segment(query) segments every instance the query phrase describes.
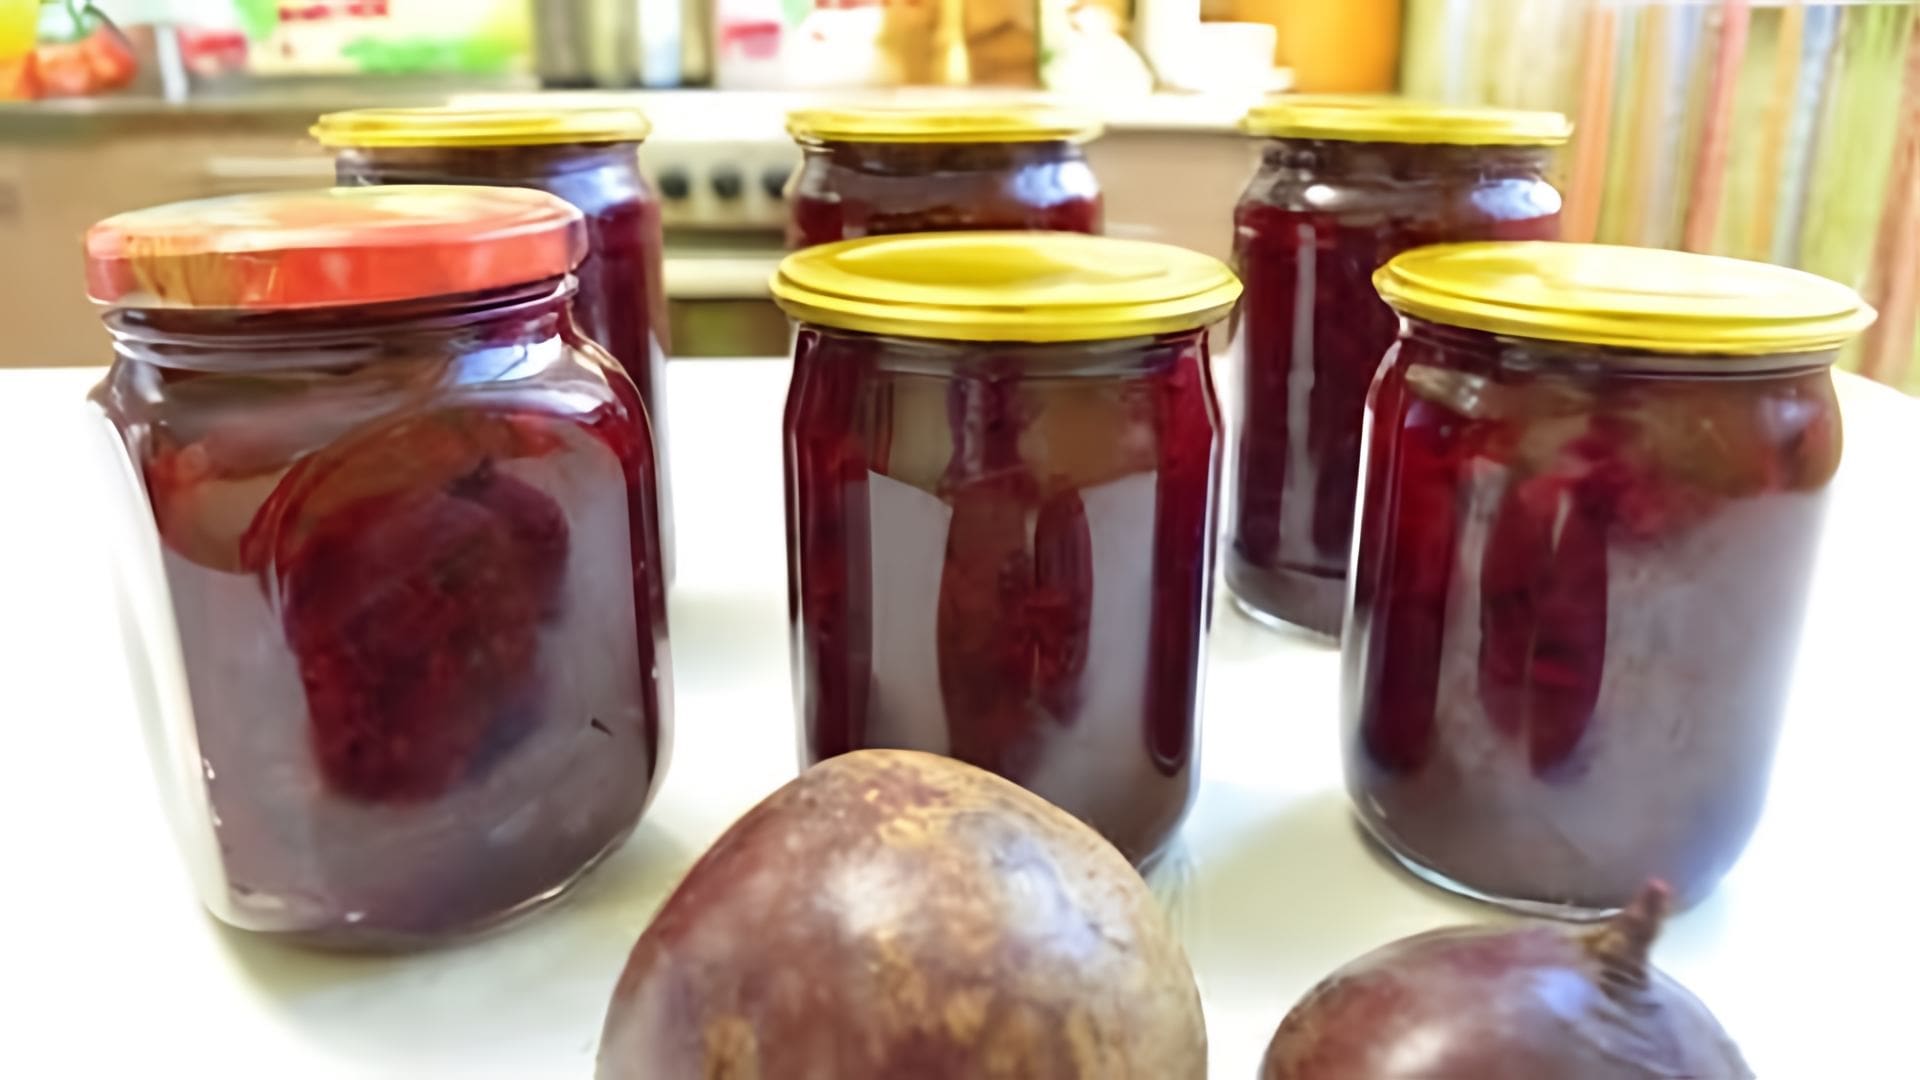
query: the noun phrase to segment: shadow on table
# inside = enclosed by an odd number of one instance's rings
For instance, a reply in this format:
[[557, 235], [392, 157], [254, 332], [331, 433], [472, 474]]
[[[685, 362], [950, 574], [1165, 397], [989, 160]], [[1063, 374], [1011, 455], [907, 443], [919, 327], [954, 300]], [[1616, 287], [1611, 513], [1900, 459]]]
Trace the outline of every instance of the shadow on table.
[[[1506, 921], [1520, 916], [1429, 884], [1408, 872], [1357, 823], [1345, 794], [1330, 790], [1301, 798], [1277, 812], [1236, 814], [1235, 802], [1253, 803], [1252, 794], [1214, 791], [1228, 805], [1211, 809], [1218, 818], [1245, 823], [1222, 831], [1204, 851], [1183, 845], [1155, 870], [1151, 882], [1187, 948], [1204, 993], [1238, 1003], [1252, 1003], [1275, 1024], [1317, 981], [1377, 946], [1439, 926]], [[1655, 957], [1683, 964], [1713, 954], [1725, 937], [1729, 902], [1725, 888], [1671, 920]]]
[[753, 671], [773, 671], [779, 675], [771, 684], [779, 690], [781, 707], [787, 707], [788, 619], [785, 593], [776, 588], [750, 588], [694, 585], [677, 589], [671, 599], [671, 644], [676, 685], [719, 686], [737, 685]]
[[1319, 978], [1378, 944], [1446, 922], [1482, 921], [1492, 916], [1490, 909], [1425, 885], [1402, 871], [1364, 839], [1343, 793], [1327, 790], [1301, 799], [1274, 814], [1245, 817], [1246, 825], [1227, 831], [1204, 850], [1185, 849], [1156, 874], [1156, 891], [1166, 903], [1204, 986], [1242, 1001], [1253, 997], [1271, 1003], [1274, 1022]]
[[552, 1074], [571, 1059], [587, 1074], [611, 991], [634, 941], [694, 857], [664, 832], [644, 821], [629, 842], [552, 907], [477, 939], [440, 949], [398, 955], [351, 955], [299, 949], [226, 927], [220, 935], [243, 974], [331, 1059], [365, 1063], [388, 1075], [423, 1075], [468, 1062], [493, 1075]]
[[1338, 653], [1339, 639], [1277, 621], [1269, 623], [1249, 614], [1232, 595], [1223, 581], [1216, 585], [1214, 602], [1215, 610], [1208, 647], [1214, 655], [1231, 660], [1264, 658], [1278, 645], [1312, 649], [1317, 652]]

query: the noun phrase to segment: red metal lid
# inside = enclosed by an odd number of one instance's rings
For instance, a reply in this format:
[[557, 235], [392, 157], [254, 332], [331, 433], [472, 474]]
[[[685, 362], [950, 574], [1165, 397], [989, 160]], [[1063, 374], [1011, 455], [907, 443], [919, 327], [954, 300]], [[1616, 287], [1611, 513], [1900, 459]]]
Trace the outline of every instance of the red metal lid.
[[88, 290], [95, 302], [124, 307], [274, 309], [364, 305], [485, 291], [561, 276], [577, 265], [587, 250], [581, 211], [557, 197], [529, 189], [421, 185], [332, 189], [244, 195], [171, 204], [118, 215], [92, 226], [86, 237]]

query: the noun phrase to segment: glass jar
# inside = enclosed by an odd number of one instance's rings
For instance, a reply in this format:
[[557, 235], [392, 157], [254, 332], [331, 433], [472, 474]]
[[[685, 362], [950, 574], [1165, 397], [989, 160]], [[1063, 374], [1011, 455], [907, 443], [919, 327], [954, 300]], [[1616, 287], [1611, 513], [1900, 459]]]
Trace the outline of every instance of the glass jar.
[[1233, 523], [1226, 567], [1228, 585], [1241, 608], [1262, 622], [1278, 621], [1337, 636], [1346, 588], [1365, 396], [1382, 354], [1394, 339], [1398, 320], [1374, 293], [1370, 276], [1396, 254], [1426, 244], [1473, 240], [1557, 238], [1561, 199], [1546, 175], [1555, 148], [1567, 139], [1568, 125], [1559, 114], [1487, 110], [1361, 98], [1275, 98], [1250, 112], [1244, 128], [1272, 140], [1235, 211], [1234, 265], [1248, 289], [1233, 321], [1240, 385]]
[[1459, 891], [1545, 914], [1587, 914], [1619, 908], [1651, 877], [1665, 880], [1683, 905], [1704, 897], [1738, 859], [1762, 811], [1829, 486], [1841, 454], [1841, 425], [1829, 369], [1838, 348], [1873, 319], [1849, 288], [1781, 267], [1676, 252], [1568, 244], [1473, 244], [1429, 248], [1400, 256], [1379, 273], [1380, 294], [1406, 318], [1372, 390], [1351, 604], [1343, 649], [1346, 779], [1362, 822], [1415, 873]]
[[934, 108], [868, 107], [800, 110], [789, 115], [788, 129], [802, 148], [803, 162], [789, 186], [789, 249], [843, 240], [903, 233], [975, 230], [1045, 230], [1099, 234], [1102, 228], [1102, 195], [1080, 146], [1100, 134], [1098, 123], [1075, 112], [1039, 105]]
[[1067, 234], [958, 233], [851, 241], [789, 255], [774, 282], [775, 299], [800, 322], [785, 425], [796, 696], [805, 762], [874, 746], [950, 754], [1018, 782], [1093, 825], [1138, 865], [1151, 861], [1175, 832], [1195, 793], [1197, 713], [1211, 600], [1214, 484], [1221, 430], [1209, 374], [1206, 328], [1223, 316], [1240, 288], [1223, 264], [1180, 248]]
[[580, 212], [542, 192], [474, 187], [405, 187], [254, 195], [167, 206], [109, 218], [88, 233], [89, 284], [114, 340], [114, 364], [94, 395], [126, 494], [120, 567], [161, 784], [209, 909], [234, 926], [338, 948], [406, 948], [476, 931], [553, 898], [630, 834], [661, 777], [670, 709], [664, 597], [647, 415], [629, 378], [571, 324], [569, 271], [585, 249]]
[[630, 109], [505, 109], [442, 107], [358, 110], [321, 116], [311, 133], [336, 155], [336, 182], [349, 186], [405, 184], [468, 184], [534, 188], [561, 197], [585, 213], [589, 252], [575, 271], [574, 319], [581, 330], [613, 356], [637, 385], [653, 426], [658, 463], [662, 534], [671, 578], [673, 547], [672, 507], [666, 453], [665, 363], [670, 351], [660, 206], [639, 168], [638, 147], [652, 129], [644, 114]]

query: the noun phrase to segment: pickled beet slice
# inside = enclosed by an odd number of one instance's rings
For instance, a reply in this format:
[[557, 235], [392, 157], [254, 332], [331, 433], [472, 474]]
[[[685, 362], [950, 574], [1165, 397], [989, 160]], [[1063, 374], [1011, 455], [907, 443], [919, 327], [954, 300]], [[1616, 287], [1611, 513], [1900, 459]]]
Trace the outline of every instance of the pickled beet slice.
[[472, 409], [448, 409], [412, 415], [368, 428], [324, 451], [301, 460], [266, 498], [240, 542], [243, 566], [259, 572], [294, 562], [316, 526], [344, 506], [384, 493], [450, 484], [482, 467], [488, 460], [539, 456], [563, 449], [559, 437], [536, 422], [508, 415], [476, 415]]
[[1092, 537], [1084, 502], [1077, 491], [1065, 490], [1050, 497], [1040, 506], [1034, 525], [1034, 579], [1023, 622], [1031, 636], [1036, 697], [1047, 713], [1062, 723], [1072, 724], [1080, 709], [1089, 657], [1093, 595]]
[[452, 493], [488, 508], [504, 523], [514, 542], [515, 574], [533, 596], [542, 598], [546, 606], [539, 612], [544, 619], [557, 616], [569, 545], [569, 529], [562, 508], [541, 490], [498, 472], [491, 460], [485, 460], [472, 472], [454, 481]]
[[1608, 516], [1603, 505], [1582, 497], [1575, 483], [1550, 474], [1522, 481], [1501, 503], [1494, 517], [1481, 568], [1480, 697], [1494, 727], [1524, 745], [1535, 774], [1548, 776], [1571, 761], [1592, 720], [1606, 663]]
[[1028, 518], [1031, 480], [1023, 473], [1008, 472], [946, 494], [952, 513], [943, 561], [936, 622], [941, 696], [947, 715], [965, 720], [954, 725], [951, 753], [958, 758], [1017, 778], [1032, 764], [1035, 727], [1044, 721], [1033, 703], [1035, 635], [1026, 618], [1033, 591], [1033, 562], [1029, 549]]
[[308, 697], [310, 739], [323, 778], [340, 792], [371, 800], [417, 800], [443, 793], [530, 729], [539, 626], [558, 615], [570, 540], [564, 513], [551, 496], [501, 470], [486, 450], [537, 447], [544, 439], [502, 417], [458, 423], [442, 418], [399, 423], [301, 463], [263, 507], [245, 546], [281, 599], [282, 621]]
[[939, 490], [952, 510], [937, 613], [943, 699], [951, 715], [971, 718], [954, 736], [954, 755], [1019, 777], [1030, 766], [1036, 726], [1074, 722], [1088, 657], [1092, 591], [1092, 542], [1084, 506], [1075, 489], [1046, 496], [1020, 451], [1024, 382], [1008, 370], [988, 375], [958, 379], [949, 389], [947, 414], [955, 451]]
[[1435, 743], [1434, 721], [1439, 694], [1440, 657], [1445, 641], [1446, 600], [1456, 557], [1458, 530], [1455, 518], [1461, 474], [1467, 460], [1459, 425], [1425, 402], [1410, 403], [1402, 441], [1381, 483], [1379, 529], [1389, 547], [1378, 586], [1369, 652], [1375, 657], [1377, 688], [1364, 702], [1360, 733], [1373, 762], [1391, 772], [1413, 772], [1425, 764]]

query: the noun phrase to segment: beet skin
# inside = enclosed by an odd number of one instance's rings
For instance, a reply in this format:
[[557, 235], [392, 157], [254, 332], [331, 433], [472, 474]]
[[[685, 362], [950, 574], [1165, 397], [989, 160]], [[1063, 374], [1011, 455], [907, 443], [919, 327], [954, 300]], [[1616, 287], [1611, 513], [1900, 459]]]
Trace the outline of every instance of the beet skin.
[[599, 1080], [1203, 1080], [1206, 1048], [1199, 997], [1189, 965], [1145, 885], [1121, 855], [1084, 824], [1008, 781], [951, 759], [916, 752], [872, 750], [829, 758], [770, 796], [729, 829], [690, 871], [635, 946], [611, 1003], [599, 1057]]

